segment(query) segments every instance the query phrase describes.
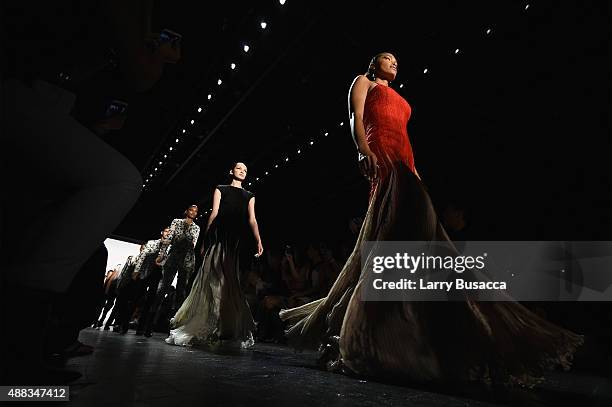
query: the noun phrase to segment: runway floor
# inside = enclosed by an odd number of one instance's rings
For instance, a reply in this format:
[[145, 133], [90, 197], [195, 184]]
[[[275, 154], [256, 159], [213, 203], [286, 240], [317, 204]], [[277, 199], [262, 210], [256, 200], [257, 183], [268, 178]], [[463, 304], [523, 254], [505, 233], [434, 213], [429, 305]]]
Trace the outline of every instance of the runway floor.
[[496, 392], [492, 394], [479, 390], [460, 389], [453, 391], [420, 387], [410, 383], [398, 384], [381, 383], [327, 372], [316, 366], [316, 354], [311, 352], [297, 353], [285, 346], [258, 343], [252, 350], [216, 352], [166, 345], [162, 333], [149, 338], [134, 335], [134, 330], [125, 335], [91, 329], [82, 330], [80, 341], [96, 347], [93, 355], [71, 359], [67, 367], [83, 372], [83, 377], [72, 385], [70, 405], [79, 406], [270, 406], [298, 407], [333, 406], [497, 406], [501, 405], [542, 406], [612, 406], [612, 380], [577, 372], [551, 373], [543, 385], [532, 391], [515, 390], [508, 394]]

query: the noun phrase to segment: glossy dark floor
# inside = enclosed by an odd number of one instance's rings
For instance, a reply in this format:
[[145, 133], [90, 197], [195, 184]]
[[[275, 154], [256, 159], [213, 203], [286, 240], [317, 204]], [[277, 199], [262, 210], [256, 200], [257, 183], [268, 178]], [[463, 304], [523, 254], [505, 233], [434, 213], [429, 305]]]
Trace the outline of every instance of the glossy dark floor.
[[380, 383], [322, 371], [315, 364], [316, 355], [312, 353], [295, 353], [289, 348], [276, 345], [256, 344], [254, 350], [217, 352], [166, 345], [163, 341], [163, 335], [157, 333], [152, 339], [135, 336], [133, 330], [124, 336], [113, 332], [88, 329], [81, 332], [80, 340], [97, 348], [93, 355], [72, 359], [67, 366], [83, 373], [83, 377], [71, 386], [71, 406], [258, 406], [262, 405], [292, 407], [307, 406], [462, 406], [523, 405], [531, 406], [592, 405], [612, 405], [612, 380], [579, 373], [553, 373], [545, 384], [533, 391], [516, 391], [502, 396], [498, 391], [491, 395], [481, 391], [462, 389], [453, 392], [419, 388], [415, 386]]

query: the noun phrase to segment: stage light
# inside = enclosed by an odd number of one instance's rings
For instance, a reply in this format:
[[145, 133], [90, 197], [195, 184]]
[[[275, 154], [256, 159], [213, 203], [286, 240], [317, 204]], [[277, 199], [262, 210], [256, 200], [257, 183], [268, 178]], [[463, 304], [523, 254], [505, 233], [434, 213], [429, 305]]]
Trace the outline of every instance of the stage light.
[[456, 48], [454, 53], [457, 54], [461, 51], [457, 48], [457, 50]]
[[278, 164], [277, 165], [276, 163], [275, 168], [278, 168]]
[[399, 88], [403, 88], [404, 85], [402, 84], [400, 84]]
[[202, 110], [202, 108], [200, 107], [198, 107], [197, 111], [199, 114]]
[[190, 121], [191, 126], [192, 125], [196, 122], [192, 119], [191, 121]]
[[167, 156], [168, 155], [164, 154], [164, 158], [167, 158]]
[[530, 6], [528, 3], [525, 7], [525, 10], [528, 10]]
[[423, 72], [425, 74], [429, 73], [428, 72], [428, 68], [425, 68]]
[[250, 48], [249, 46], [245, 44], [243, 47], [243, 51], [246, 53], [248, 52]]
[[162, 161], [161, 162], [160, 160], [159, 165], [162, 165]]
[[310, 141], [310, 143], [308, 144], [313, 145], [314, 143], [314, 141]]
[[300, 154], [301, 152], [300, 148], [299, 150], [298, 148], [297, 153]]
[[179, 138], [178, 137], [175, 141], [177, 144], [179, 142]]
[[286, 156], [285, 161], [288, 162], [289, 160], [288, 156], [287, 158]]
[[182, 133], [185, 134], [186, 132], [186, 130], [184, 129], [182, 129]]
[[236, 64], [235, 63], [231, 63], [230, 67], [233, 71], [236, 67]]
[[155, 166], [154, 171], [157, 171], [159, 169], [156, 167]]
[[486, 30], [486, 33], [487, 35], [491, 33], [492, 31], [490, 28]]
[[250, 182], [247, 184], [250, 186], [253, 184]]
[[169, 147], [169, 151], [172, 151], [173, 149], [173, 147]]
[[263, 20], [260, 24], [260, 25], [262, 29], [266, 29], [267, 25], [268, 24], [264, 21]]
[[222, 84], [222, 79], [218, 79], [217, 84], [220, 85]]
[[266, 170], [265, 175], [268, 175], [270, 173], [267, 171]]
[[211, 100], [212, 98], [212, 94], [208, 94], [207, 97], [208, 100]]
[[340, 126], [343, 126], [344, 124], [344, 122], [342, 122], [341, 121]]
[[256, 181], [259, 181], [259, 178], [257, 176]]
[[152, 172], [149, 176], [150, 177], [154, 176], [153, 175]]
[[279, 0], [279, 2], [282, 6], [283, 5], [286, 3], [286, 0]]
[[323, 136], [327, 137], [329, 133], [327, 132], [323, 134], [325, 135]]

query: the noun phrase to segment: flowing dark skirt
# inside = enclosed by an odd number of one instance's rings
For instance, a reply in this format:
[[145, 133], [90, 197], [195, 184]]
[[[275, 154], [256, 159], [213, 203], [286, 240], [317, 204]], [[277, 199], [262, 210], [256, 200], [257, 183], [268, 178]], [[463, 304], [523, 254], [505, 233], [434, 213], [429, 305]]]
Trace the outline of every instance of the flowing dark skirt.
[[254, 343], [252, 332], [255, 326], [248, 303], [241, 289], [239, 279], [239, 246], [237, 241], [226, 238], [221, 238], [214, 228], [209, 235], [209, 240], [202, 264], [195, 279], [190, 293], [171, 321], [173, 328], [165, 342], [170, 344], [188, 346], [215, 346], [221, 344], [232, 344], [245, 348], [251, 347]]
[[538, 382], [544, 369], [558, 367], [569, 368], [572, 355], [583, 340], [580, 336], [547, 322], [516, 302], [477, 302], [468, 300], [459, 302], [384, 302], [362, 301], [361, 292], [369, 276], [361, 275], [361, 246], [367, 241], [448, 241], [448, 236], [439, 222], [428, 194], [419, 179], [402, 163], [390, 167], [373, 186], [367, 213], [355, 247], [327, 297], [296, 308], [280, 311], [281, 318], [290, 324], [286, 334], [295, 348], [315, 348], [335, 342], [339, 349], [339, 358], [342, 364], [357, 374], [385, 378], [403, 377], [408, 380], [424, 382], [439, 381], [469, 381], [515, 383], [529, 386]]

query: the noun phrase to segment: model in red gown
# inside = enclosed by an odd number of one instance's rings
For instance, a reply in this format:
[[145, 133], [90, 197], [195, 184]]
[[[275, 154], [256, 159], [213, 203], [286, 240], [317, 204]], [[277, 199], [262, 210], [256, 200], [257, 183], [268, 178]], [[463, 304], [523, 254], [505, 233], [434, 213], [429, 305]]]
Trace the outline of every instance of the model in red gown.
[[448, 237], [438, 220], [427, 192], [415, 172], [413, 153], [407, 132], [411, 109], [407, 101], [389, 86], [379, 84], [370, 88], [364, 104], [363, 121], [368, 146], [378, 157], [378, 177], [371, 180], [371, 191], [367, 213], [355, 247], [327, 297], [300, 307], [281, 311], [281, 318], [289, 323], [287, 336], [296, 348], [319, 348], [336, 346], [337, 353], [332, 352], [328, 367], [341, 365], [353, 372], [362, 375], [426, 382], [439, 381], [445, 382], [472, 381], [531, 385], [539, 381], [545, 369], [559, 366], [569, 368], [572, 355], [582, 342], [582, 337], [548, 322], [516, 302], [384, 302], [362, 301], [361, 292], [368, 277], [361, 273], [361, 248], [365, 241], [447, 241]]

